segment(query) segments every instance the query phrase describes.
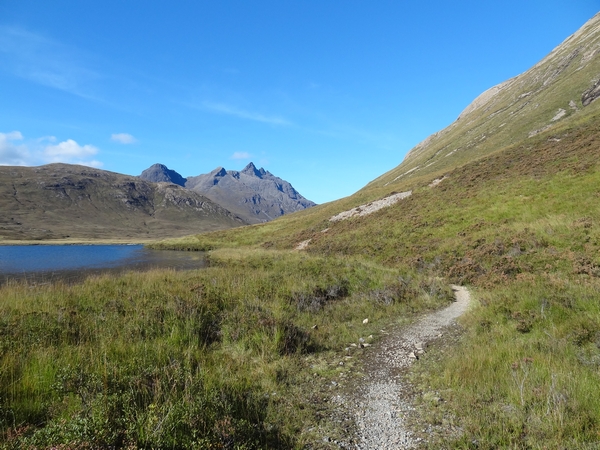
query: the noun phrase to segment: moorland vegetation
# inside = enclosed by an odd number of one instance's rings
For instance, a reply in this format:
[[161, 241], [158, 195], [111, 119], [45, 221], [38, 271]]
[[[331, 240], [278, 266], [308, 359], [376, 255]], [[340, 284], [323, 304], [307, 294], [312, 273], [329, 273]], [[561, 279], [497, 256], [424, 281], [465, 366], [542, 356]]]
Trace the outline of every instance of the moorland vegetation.
[[[501, 107], [507, 122], [495, 125], [496, 111], [476, 107], [459, 120], [477, 130], [492, 122], [494, 129], [513, 129], [468, 146], [466, 155], [447, 146], [453, 132], [442, 133], [402, 164], [352, 196], [267, 223], [154, 243], [157, 248], [208, 251], [209, 268], [187, 272], [158, 271], [88, 279], [83, 284], [39, 286], [11, 283], [1, 287], [0, 338], [0, 418], [4, 448], [332, 448], [335, 444], [321, 438], [346, 433], [331, 417], [333, 395], [344, 389], [348, 379], [361, 378], [361, 354], [370, 348], [348, 345], [371, 337], [375, 345], [384, 329], [408, 322], [415, 315], [451, 302], [450, 283], [468, 286], [475, 304], [461, 322], [463, 332], [451, 345], [435, 347], [417, 362], [409, 375], [420, 395], [421, 418], [441, 428], [425, 445], [431, 448], [597, 448], [600, 444], [600, 231], [600, 101], [583, 104], [581, 91], [593, 85], [600, 59], [580, 44], [596, 45], [598, 15], [585, 28], [527, 74], [540, 90], [525, 96], [536, 112], [528, 125], [527, 115], [509, 114], [526, 108], [516, 100]], [[409, 189], [413, 195], [371, 214], [334, 222], [328, 219], [341, 212]], [[501, 98], [518, 99], [529, 85], [515, 80]], [[553, 121], [556, 107], [573, 101], [575, 109]], [[577, 82], [567, 83], [573, 73]]]

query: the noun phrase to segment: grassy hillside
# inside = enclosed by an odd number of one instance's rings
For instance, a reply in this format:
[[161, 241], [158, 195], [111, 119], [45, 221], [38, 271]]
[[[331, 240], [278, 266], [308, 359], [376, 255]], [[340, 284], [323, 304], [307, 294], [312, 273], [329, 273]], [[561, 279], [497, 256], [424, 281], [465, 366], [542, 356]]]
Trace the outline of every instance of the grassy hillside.
[[140, 241], [240, 226], [245, 223], [228, 211], [199, 194], [168, 183], [152, 183], [133, 177], [87, 167], [62, 164], [51, 164], [38, 167], [0, 167], [0, 243], [4, 240], [87, 240]]
[[486, 91], [473, 101], [450, 126], [429, 137], [410, 152], [403, 163], [370, 183], [369, 187], [373, 186], [384, 187], [404, 178], [418, 177], [459, 166], [482, 156], [524, 141], [544, 132], [556, 132], [564, 126], [564, 122], [576, 121], [589, 115], [590, 101], [600, 95], [600, 60], [598, 56], [600, 45], [600, 12], [574, 34], [568, 38], [545, 58], [529, 70]]

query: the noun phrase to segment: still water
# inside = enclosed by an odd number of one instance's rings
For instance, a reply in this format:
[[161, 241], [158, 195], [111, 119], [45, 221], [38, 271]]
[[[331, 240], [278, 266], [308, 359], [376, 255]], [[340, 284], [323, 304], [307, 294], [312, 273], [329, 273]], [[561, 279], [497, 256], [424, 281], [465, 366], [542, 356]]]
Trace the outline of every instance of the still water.
[[26, 279], [34, 281], [57, 280], [76, 281], [88, 275], [109, 272], [122, 272], [128, 270], [146, 270], [154, 268], [193, 269], [205, 266], [206, 262], [203, 254], [199, 252], [186, 252], [148, 249], [140, 245], [45, 245], [23, 246], [0, 246], [0, 284], [10, 279]]

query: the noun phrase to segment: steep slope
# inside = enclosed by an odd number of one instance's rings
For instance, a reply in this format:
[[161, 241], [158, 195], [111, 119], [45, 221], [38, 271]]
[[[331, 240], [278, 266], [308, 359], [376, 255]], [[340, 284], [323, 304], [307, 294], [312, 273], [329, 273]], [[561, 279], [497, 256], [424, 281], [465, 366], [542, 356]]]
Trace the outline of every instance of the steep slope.
[[368, 187], [384, 187], [402, 179], [437, 173], [466, 163], [500, 149], [522, 142], [526, 142], [537, 135], [542, 134], [551, 138], [553, 134], [585, 117], [597, 105], [594, 101], [600, 96], [600, 12], [579, 30], [567, 39], [540, 62], [527, 71], [484, 92], [467, 107], [451, 125], [427, 138], [409, 152], [402, 164], [373, 181]]
[[263, 169], [257, 169], [253, 163], [249, 163], [242, 171], [228, 171], [220, 167], [207, 174], [188, 178], [185, 187], [205, 195], [212, 200], [238, 215], [250, 223], [259, 223], [268, 221], [288, 213], [302, 210], [315, 205], [312, 201], [306, 199], [295, 190], [291, 184]]
[[138, 178], [86, 167], [61, 164], [51, 164], [39, 167], [0, 167], [0, 239], [98, 239], [115, 239], [134, 240], [166, 237], [240, 226], [245, 222], [200, 194], [169, 183], [151, 183]]
[[171, 183], [184, 187], [187, 180], [184, 178], [177, 172], [168, 168], [168, 167], [162, 164], [157, 163], [145, 170], [141, 173], [140, 178], [147, 181], [154, 182], [164, 182]]

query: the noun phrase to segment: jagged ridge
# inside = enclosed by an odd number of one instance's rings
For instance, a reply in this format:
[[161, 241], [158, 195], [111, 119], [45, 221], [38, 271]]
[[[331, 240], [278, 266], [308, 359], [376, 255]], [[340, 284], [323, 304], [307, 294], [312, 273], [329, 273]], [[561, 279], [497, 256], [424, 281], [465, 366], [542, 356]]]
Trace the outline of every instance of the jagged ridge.
[[250, 223], [266, 222], [282, 215], [308, 208], [316, 204], [308, 200], [295, 190], [290, 183], [275, 176], [263, 168], [257, 169], [255, 165], [251, 162], [241, 171], [226, 170], [222, 167], [218, 167], [210, 173], [188, 178], [185, 187], [205, 195]]

